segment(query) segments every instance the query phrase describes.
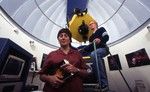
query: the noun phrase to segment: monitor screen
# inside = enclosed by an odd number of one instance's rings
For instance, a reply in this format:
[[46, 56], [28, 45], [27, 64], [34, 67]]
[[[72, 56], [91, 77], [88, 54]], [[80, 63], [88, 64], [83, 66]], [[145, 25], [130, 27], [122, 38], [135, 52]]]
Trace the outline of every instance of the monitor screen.
[[13, 55], [9, 55], [7, 59], [6, 63], [5, 63], [1, 73], [1, 77], [6, 78], [20, 78], [22, 72], [25, 62], [24, 60], [20, 58]]

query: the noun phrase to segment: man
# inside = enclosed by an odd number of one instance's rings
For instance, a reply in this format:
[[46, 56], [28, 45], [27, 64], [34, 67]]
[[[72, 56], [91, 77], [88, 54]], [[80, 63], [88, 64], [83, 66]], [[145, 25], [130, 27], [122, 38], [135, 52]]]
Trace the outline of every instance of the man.
[[[71, 37], [72, 37], [71, 33], [68, 29], [62, 28], [58, 33], [57, 38], [59, 42], [60, 46], [60, 48], [54, 51], [50, 52], [40, 72], [39, 71], [40, 77], [40, 79], [44, 82], [45, 82], [44, 88], [44, 92], [83, 92], [83, 87], [82, 78], [86, 77], [88, 75], [87, 68], [87, 67], [84, 60], [83, 61], [82, 57], [78, 51], [73, 49], [71, 46]], [[63, 80], [63, 75], [61, 75], [56, 72], [53, 73], [52, 69], [53, 71], [54, 66], [57, 66], [60, 62], [64, 60], [64, 59], [68, 61], [70, 63], [60, 66], [62, 70], [68, 73], [74, 74], [69, 78], [67, 80]]]
[[[98, 28], [98, 26], [97, 22], [93, 20], [93, 21], [90, 22], [88, 26], [89, 26], [89, 29], [93, 31], [93, 33], [89, 38], [90, 45], [86, 46], [83, 50], [82, 48], [83, 51], [91, 52], [90, 56], [91, 56], [93, 60], [94, 62], [95, 60], [94, 65], [96, 65], [96, 60], [94, 46], [93, 42], [95, 42], [96, 46], [96, 50], [99, 68], [98, 68], [100, 72], [98, 73], [101, 74], [96, 76], [101, 78], [97, 78], [100, 79], [100, 83], [98, 84], [101, 84], [101, 88], [104, 89], [108, 86], [108, 82], [104, 67], [104, 64], [102, 63], [103, 61], [103, 56], [104, 58], [107, 54], [108, 56], [108, 49], [106, 45], [106, 43], [109, 39], [109, 37], [104, 27], [102, 27]], [[95, 68], [94, 70], [96, 70]]]

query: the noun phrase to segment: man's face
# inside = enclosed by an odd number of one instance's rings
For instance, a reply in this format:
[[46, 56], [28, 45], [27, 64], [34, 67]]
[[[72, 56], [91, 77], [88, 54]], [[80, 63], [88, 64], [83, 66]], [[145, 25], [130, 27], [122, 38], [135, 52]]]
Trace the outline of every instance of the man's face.
[[95, 30], [97, 28], [97, 24], [93, 21], [92, 20], [89, 24], [89, 29], [91, 30]]
[[65, 33], [61, 33], [58, 38], [58, 40], [61, 46], [65, 46], [70, 45], [70, 41], [71, 43], [69, 36]]

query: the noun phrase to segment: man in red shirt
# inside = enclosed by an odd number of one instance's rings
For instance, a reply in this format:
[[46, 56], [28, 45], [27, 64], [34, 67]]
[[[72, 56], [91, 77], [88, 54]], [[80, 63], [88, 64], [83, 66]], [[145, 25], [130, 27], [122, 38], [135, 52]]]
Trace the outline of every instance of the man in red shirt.
[[[58, 33], [57, 38], [60, 44], [60, 48], [54, 51], [50, 52], [46, 59], [42, 68], [40, 72], [39, 71], [40, 77], [40, 79], [45, 83], [43, 91], [46, 92], [83, 92], [83, 87], [82, 78], [86, 77], [88, 75], [87, 68], [87, 67], [84, 60], [83, 61], [82, 57], [78, 51], [73, 49], [71, 46], [71, 37], [72, 37], [71, 33], [68, 29], [62, 28]], [[58, 65], [60, 62], [64, 60], [65, 58], [69, 63], [62, 66], [60, 66], [63, 70], [64, 71], [68, 73], [72, 73], [70, 74], [74, 75], [66, 80], [63, 80], [61, 75], [56, 73], [57, 72], [51, 71], [56, 69], [53, 68]]]

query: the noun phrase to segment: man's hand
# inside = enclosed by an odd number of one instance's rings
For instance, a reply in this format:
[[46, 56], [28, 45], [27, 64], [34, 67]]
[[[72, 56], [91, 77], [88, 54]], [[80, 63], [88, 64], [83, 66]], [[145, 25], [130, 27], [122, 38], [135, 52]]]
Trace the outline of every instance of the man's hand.
[[53, 75], [48, 75], [48, 82], [55, 88], [57, 88], [63, 84], [64, 82], [65, 81], [61, 80], [57, 74]]
[[94, 41], [97, 45], [98, 44], [101, 42], [101, 39], [97, 38], [95, 38]]
[[80, 70], [74, 66], [70, 64], [65, 64], [64, 66], [63, 64], [63, 69], [68, 72], [71, 73], [76, 73]]

